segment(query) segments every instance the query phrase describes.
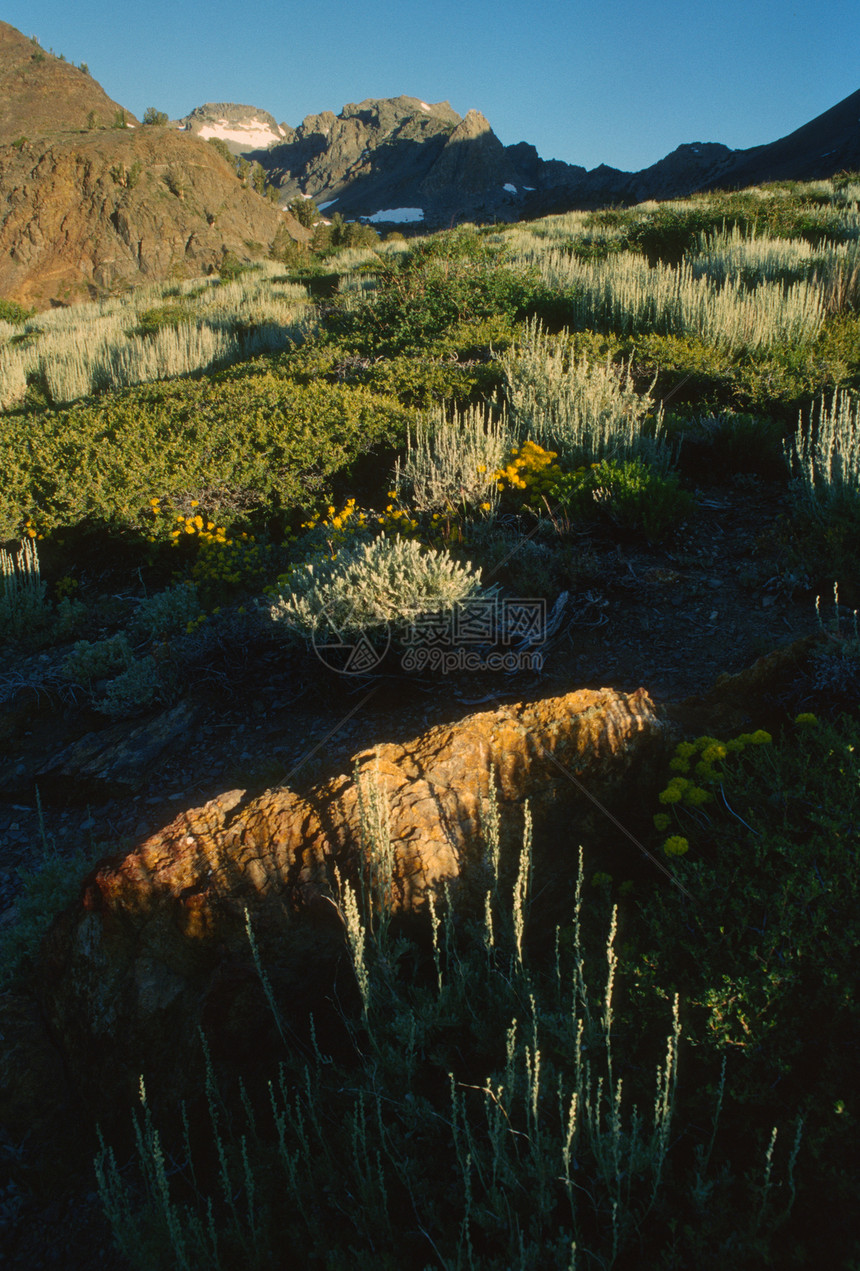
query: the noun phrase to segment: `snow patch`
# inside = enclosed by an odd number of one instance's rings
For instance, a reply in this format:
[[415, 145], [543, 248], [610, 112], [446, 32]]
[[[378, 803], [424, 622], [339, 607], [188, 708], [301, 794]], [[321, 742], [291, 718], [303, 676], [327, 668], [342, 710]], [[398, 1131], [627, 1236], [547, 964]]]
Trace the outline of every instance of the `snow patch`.
[[517, 194], [517, 187], [509, 183], [505, 183], [503, 187], [505, 191], [513, 194]]
[[536, 188], [537, 187], [522, 187], [524, 191], [530, 192], [534, 192]]
[[[317, 205], [318, 210], [322, 211], [326, 209], [331, 206], [339, 200], [336, 198], [331, 200], [326, 201]], [[305, 197], [312, 197], [310, 196], [302, 196]]]
[[378, 222], [401, 223], [419, 222], [424, 220], [424, 210], [419, 208], [398, 208], [396, 209], [387, 209], [379, 211], [362, 219], [370, 223]]
[[274, 142], [278, 141], [283, 134], [279, 131], [274, 133], [269, 125], [255, 117], [247, 121], [232, 124], [224, 117], [211, 124], [204, 124], [197, 135], [204, 139], [216, 138], [257, 149], [264, 149]]
[[832, 154], [835, 153], [835, 150], [832, 150], [828, 152], [824, 152], [820, 157], [827, 157]]
[[432, 112], [431, 111], [431, 107], [426, 103], [420, 100], [419, 104], [422, 110], [428, 113]]

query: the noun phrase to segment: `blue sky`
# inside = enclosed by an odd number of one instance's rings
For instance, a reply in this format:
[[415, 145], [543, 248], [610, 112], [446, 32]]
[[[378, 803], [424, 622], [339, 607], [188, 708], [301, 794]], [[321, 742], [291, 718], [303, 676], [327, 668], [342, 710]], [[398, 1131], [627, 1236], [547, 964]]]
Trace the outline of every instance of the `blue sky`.
[[76, 64], [84, 61], [108, 93], [139, 116], [151, 104], [177, 118], [206, 101], [232, 101], [260, 106], [294, 127], [307, 114], [368, 98], [408, 94], [433, 102], [447, 99], [461, 115], [472, 107], [483, 111], [504, 144], [531, 141], [543, 158], [636, 170], [657, 160], [683, 142], [716, 141], [739, 149], [776, 140], [860, 88], [860, 2], [851, 0], [671, 0], [651, 5], [635, 0], [434, 0], [411, 5], [393, 0], [278, 0], [211, 0], [206, 5], [165, 0], [77, 0], [5, 0], [0, 17]]

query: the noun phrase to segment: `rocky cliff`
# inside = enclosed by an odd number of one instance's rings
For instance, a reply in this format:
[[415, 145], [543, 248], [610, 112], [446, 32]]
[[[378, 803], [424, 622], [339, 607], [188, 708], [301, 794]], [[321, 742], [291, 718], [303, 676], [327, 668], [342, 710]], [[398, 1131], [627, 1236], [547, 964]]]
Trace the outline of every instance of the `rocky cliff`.
[[265, 255], [282, 224], [297, 240], [307, 235], [294, 219], [238, 180], [235, 169], [201, 137], [169, 128], [136, 126], [135, 118], [110, 99], [87, 73], [45, 52], [6, 23], [0, 23], [0, 296], [38, 307], [97, 296], [140, 283], [200, 274], [218, 267], [228, 252], [244, 261]]

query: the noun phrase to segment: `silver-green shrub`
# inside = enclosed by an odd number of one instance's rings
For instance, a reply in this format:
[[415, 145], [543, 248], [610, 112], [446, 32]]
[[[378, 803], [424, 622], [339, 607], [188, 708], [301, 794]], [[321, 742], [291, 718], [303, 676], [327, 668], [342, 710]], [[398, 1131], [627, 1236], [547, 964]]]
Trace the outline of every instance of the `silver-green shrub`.
[[201, 614], [201, 608], [196, 589], [193, 583], [183, 582], [139, 602], [132, 620], [132, 631], [137, 636], [150, 639], [175, 634], [185, 630], [188, 624]]
[[95, 681], [114, 675], [130, 667], [134, 659], [133, 653], [126, 633], [121, 631], [111, 637], [100, 641], [92, 642], [86, 640], [78, 641], [63, 662], [63, 674], [69, 679], [88, 687]]
[[267, 609], [272, 620], [304, 638], [312, 638], [325, 622], [343, 636], [356, 636], [389, 625], [403, 628], [424, 614], [444, 611], [466, 599], [492, 594], [481, 589], [481, 571], [459, 563], [445, 550], [428, 548], [415, 540], [381, 535], [372, 542], [341, 550], [333, 561], [298, 566], [283, 585], [279, 596]]
[[150, 654], [143, 658], [136, 660], [121, 674], [108, 682], [103, 695], [93, 701], [93, 707], [101, 713], [117, 718], [132, 716], [141, 712], [158, 702], [168, 701], [169, 693], [155, 658]]
[[0, 639], [20, 639], [43, 629], [50, 620], [50, 606], [46, 599], [46, 585], [41, 578], [39, 558], [35, 542], [25, 537], [15, 557], [4, 549], [0, 549]]
[[811, 409], [808, 424], [800, 417], [793, 447], [787, 447], [786, 452], [806, 502], [818, 516], [823, 517], [834, 504], [860, 500], [860, 397], [847, 391], [836, 390], [827, 406], [823, 395]]
[[531, 438], [540, 445], [556, 452], [562, 465], [576, 466], [609, 458], [624, 460], [638, 458], [662, 468], [669, 467], [675, 454], [662, 432], [662, 416], [649, 392], [640, 395], [634, 388], [628, 367], [608, 363], [594, 364], [571, 356], [569, 334], [549, 335], [538, 321], [527, 323], [521, 340], [499, 359], [505, 375], [505, 391], [514, 430], [519, 439]]
[[398, 490], [406, 488], [410, 491], [412, 504], [418, 512], [444, 512], [489, 504], [484, 510], [492, 513], [498, 505], [498, 489], [494, 474], [501, 467], [513, 441], [513, 434], [506, 417], [495, 418], [487, 408], [474, 407], [449, 419], [443, 408], [434, 418], [422, 421], [408, 441], [407, 453], [402, 463], [398, 461], [394, 479]]

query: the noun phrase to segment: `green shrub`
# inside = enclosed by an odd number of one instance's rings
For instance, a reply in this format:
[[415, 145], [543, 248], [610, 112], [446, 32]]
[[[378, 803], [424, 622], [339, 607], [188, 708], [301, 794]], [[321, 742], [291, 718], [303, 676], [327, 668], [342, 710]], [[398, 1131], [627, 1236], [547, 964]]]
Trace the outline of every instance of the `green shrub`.
[[132, 333], [139, 335], [153, 335], [158, 331], [167, 328], [178, 328], [181, 324], [195, 321], [196, 316], [191, 308], [182, 304], [169, 304], [169, 303], [139, 311], [136, 316], [136, 324]]
[[836, 578], [854, 593], [860, 583], [860, 567], [857, 556], [857, 544], [860, 540], [860, 398], [846, 392], [836, 391], [828, 407], [823, 396], [812, 409], [807, 424], [801, 417], [793, 447], [786, 448], [796, 477], [795, 491], [798, 514], [795, 524], [800, 551], [808, 566], [823, 581]]
[[41, 641], [51, 618], [50, 605], [46, 598], [47, 585], [42, 581], [37, 547], [32, 538], [25, 538], [15, 556], [0, 548], [0, 640]]
[[139, 602], [132, 618], [132, 631], [143, 639], [155, 639], [180, 633], [200, 615], [200, 605], [194, 583], [184, 582], [158, 593]]
[[[394, 877], [387, 809], [371, 769], [355, 775], [368, 868], [357, 878], [334, 877], [333, 893], [344, 927], [344, 956], [353, 964], [355, 1007], [347, 1023], [355, 1056], [348, 1067], [322, 1052], [312, 1028], [306, 1056], [288, 1056], [260, 1096], [242, 1086], [238, 1098], [220, 1084], [204, 1038], [201, 1059], [202, 1114], [172, 1135], [155, 1126], [156, 1095], [144, 1086], [134, 1115], [135, 1179], [103, 1142], [96, 1161], [99, 1191], [119, 1247], [135, 1268], [296, 1265], [396, 1269], [438, 1266], [502, 1271], [584, 1266], [751, 1267], [776, 1257], [779, 1229], [791, 1212], [801, 1132], [781, 1118], [761, 1132], [748, 1129], [739, 1151], [748, 1176], [733, 1171], [719, 1126], [723, 1090], [712, 1092], [704, 1121], [691, 1125], [680, 1118], [682, 1081], [692, 1048], [683, 1043], [679, 999], [662, 1003], [661, 1034], [649, 1039], [639, 1067], [626, 1065], [628, 1038], [615, 1022], [623, 982], [617, 909], [601, 948], [591, 949], [581, 856], [570, 922], [555, 930], [555, 954], [542, 963], [532, 955], [532, 834], [528, 804], [520, 859], [499, 851], [499, 808], [485, 800], [486, 846], [475, 868], [476, 911], [455, 913], [451, 889], [429, 901], [417, 942], [401, 936], [389, 907]], [[249, 950], [282, 1037], [279, 995], [246, 911]]]
[[[709, 737], [680, 744], [671, 765], [674, 775], [662, 794], [656, 826], [667, 841], [671, 870], [687, 891], [657, 886], [642, 908], [644, 957], [642, 973], [681, 992], [691, 1011], [689, 1024], [707, 1049], [727, 1059], [726, 1092], [735, 1108], [735, 1132], [745, 1134], [751, 1117], [761, 1122], [779, 1108], [796, 1105], [806, 1118], [805, 1138], [816, 1146], [799, 1181], [807, 1224], [823, 1203], [837, 1216], [828, 1237], [847, 1230], [837, 1214], [849, 1195], [852, 1128], [853, 1090], [844, 1059], [860, 1045], [860, 1015], [853, 992], [859, 947], [860, 869], [854, 843], [860, 807], [860, 722], [847, 716], [830, 725], [804, 712], [780, 739], [758, 731], [725, 742]], [[688, 848], [679, 855], [673, 837]]]
[[397, 492], [408, 491], [413, 505], [418, 512], [442, 513], [470, 508], [492, 514], [498, 502], [496, 472], [510, 447], [511, 433], [505, 418], [495, 419], [488, 412], [474, 409], [450, 418], [442, 411], [433, 419], [420, 422], [408, 439], [406, 456], [397, 466], [394, 482]]
[[740, 473], [754, 474], [766, 478], [784, 478], [786, 474], [783, 440], [784, 429], [777, 420], [750, 413], [727, 410], [712, 414], [702, 414], [689, 419], [679, 417], [667, 420], [667, 431], [682, 440], [679, 464], [684, 473], [708, 481], [724, 481]]
[[134, 389], [60, 411], [28, 412], [6, 417], [0, 443], [0, 536], [12, 537], [35, 508], [45, 530], [91, 519], [152, 534], [151, 497], [156, 490], [181, 507], [189, 492], [206, 491], [209, 516], [228, 526], [239, 510], [260, 507], [268, 517], [299, 507], [307, 508], [326, 495], [331, 477], [374, 448], [402, 443], [410, 415], [395, 402], [361, 388], [315, 382], [297, 385], [262, 362], [219, 375], [206, 382], [180, 381]]
[[114, 636], [94, 642], [84, 640], [76, 643], [72, 651], [63, 662], [63, 674], [68, 678], [90, 688], [95, 681], [109, 677], [129, 667], [133, 660], [133, 653], [125, 632], [119, 632]]
[[535, 281], [527, 271], [508, 268], [495, 249], [471, 229], [463, 229], [422, 241], [399, 260], [389, 258], [381, 262], [375, 291], [365, 302], [329, 316], [330, 329], [361, 352], [376, 354], [424, 353], [429, 343], [444, 337], [456, 325], [502, 314], [512, 318], [526, 314]]
[[93, 706], [96, 710], [113, 718], [128, 718], [143, 712], [158, 703], [168, 704], [174, 696], [175, 688], [166, 667], [151, 654], [135, 660], [120, 674], [106, 683], [102, 695], [93, 700]]
[[596, 365], [572, 355], [572, 343], [567, 331], [557, 336], [548, 335], [537, 322], [528, 322], [519, 341], [499, 359], [505, 378], [505, 394], [514, 430], [520, 436], [556, 453], [563, 467], [576, 468], [612, 455], [622, 459], [641, 457], [658, 466], [669, 467], [674, 457], [674, 447], [665, 438], [661, 413], [655, 405], [649, 392], [637, 392], [628, 366], [616, 366], [608, 360]]
[[0, 299], [0, 321], [2, 321], [17, 325], [21, 324], [33, 316], [33, 311], [27, 309], [16, 302], [2, 299]]
[[13, 916], [0, 927], [0, 986], [7, 987], [16, 976], [24, 974], [36, 960], [41, 943], [55, 917], [74, 900], [83, 879], [99, 858], [109, 850], [106, 845], [93, 845], [70, 856], [60, 856], [43, 837], [44, 859], [39, 863], [18, 871], [21, 889], [15, 900]]
[[572, 509], [586, 511], [592, 507], [615, 527], [627, 533], [640, 535], [652, 544], [663, 541], [689, 517], [694, 507], [693, 497], [682, 488], [677, 474], [654, 469], [639, 459], [621, 461], [606, 459], [591, 468], [580, 492], [573, 497]]

